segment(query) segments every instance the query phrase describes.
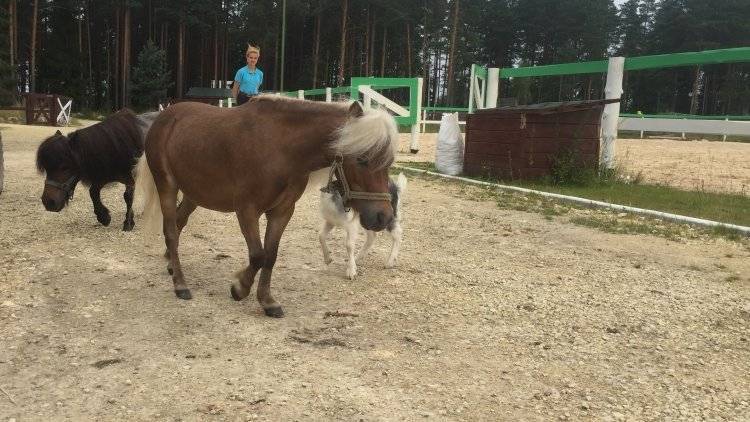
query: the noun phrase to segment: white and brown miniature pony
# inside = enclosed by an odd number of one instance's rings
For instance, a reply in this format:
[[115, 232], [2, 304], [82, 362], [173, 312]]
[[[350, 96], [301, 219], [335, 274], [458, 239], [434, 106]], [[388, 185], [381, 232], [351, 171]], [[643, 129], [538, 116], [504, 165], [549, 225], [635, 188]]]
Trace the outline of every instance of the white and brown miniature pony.
[[[366, 228], [367, 238], [360, 252], [355, 256], [355, 247], [361, 224], [358, 213], [356, 209], [346, 207], [344, 201], [338, 191], [334, 190], [329, 192], [321, 191], [320, 208], [321, 217], [325, 220], [319, 234], [319, 238], [325, 264], [330, 264], [332, 260], [326, 241], [327, 236], [334, 227], [342, 227], [346, 232], [347, 265], [346, 276], [350, 279], [354, 279], [357, 274], [357, 266], [356, 261], [360, 260], [366, 256], [372, 248], [376, 236], [375, 232]], [[396, 265], [403, 232], [401, 225], [401, 203], [406, 189], [407, 181], [406, 177], [401, 172], [395, 181], [389, 178], [389, 191], [391, 195], [391, 203], [393, 210], [393, 218], [385, 229], [392, 239], [391, 251], [385, 263], [386, 268], [391, 268]]]

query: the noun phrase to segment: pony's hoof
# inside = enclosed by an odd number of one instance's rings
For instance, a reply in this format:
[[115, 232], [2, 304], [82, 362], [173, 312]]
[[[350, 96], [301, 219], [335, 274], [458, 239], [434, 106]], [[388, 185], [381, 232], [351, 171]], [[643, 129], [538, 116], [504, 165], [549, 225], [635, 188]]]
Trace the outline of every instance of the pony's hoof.
[[237, 289], [235, 285], [233, 283], [230, 288], [230, 293], [232, 297], [235, 301], [240, 301], [244, 299], [247, 295], [248, 294], [242, 295], [240, 294]]
[[281, 306], [276, 306], [274, 307], [264, 308], [264, 311], [265, 315], [270, 317], [277, 318], [281, 318], [285, 315]]
[[410, 149], [410, 153], [415, 154], [417, 154], [419, 151], [419, 149]]
[[170, 266], [169, 268], [168, 266], [167, 271], [169, 275], [173, 275], [174, 272], [172, 268]]
[[325, 259], [324, 257], [324, 261], [325, 265], [327, 265], [331, 264], [333, 260], [330, 258]]
[[101, 223], [101, 224], [108, 227], [111, 221], [111, 217], [109, 213], [107, 212], [108, 213], [97, 214], [97, 221]]
[[122, 230], [126, 232], [131, 231], [133, 230], [134, 226], [134, 222], [130, 221], [126, 221], [123, 223], [123, 227]]
[[176, 296], [180, 299], [186, 300], [190, 300], [193, 298], [189, 289], [181, 289], [179, 290], [175, 290], [175, 292]]

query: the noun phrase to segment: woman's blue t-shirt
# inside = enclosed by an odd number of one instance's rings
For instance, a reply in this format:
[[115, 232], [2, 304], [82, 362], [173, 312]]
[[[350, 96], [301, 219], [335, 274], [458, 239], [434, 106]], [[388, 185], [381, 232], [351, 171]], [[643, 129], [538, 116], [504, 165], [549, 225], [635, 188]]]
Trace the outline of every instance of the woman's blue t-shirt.
[[257, 68], [253, 71], [250, 71], [246, 65], [237, 71], [234, 79], [239, 85], [239, 90], [249, 95], [255, 95], [259, 94], [259, 88], [263, 80], [263, 72]]

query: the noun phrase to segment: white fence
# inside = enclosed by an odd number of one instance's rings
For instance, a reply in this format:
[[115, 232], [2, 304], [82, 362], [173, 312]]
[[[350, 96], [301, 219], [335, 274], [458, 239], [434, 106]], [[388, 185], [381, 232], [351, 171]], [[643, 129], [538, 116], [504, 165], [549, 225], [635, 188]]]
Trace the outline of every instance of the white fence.
[[618, 123], [618, 130], [640, 131], [642, 138], [644, 132], [666, 132], [681, 133], [684, 139], [686, 133], [723, 135], [725, 140], [727, 135], [731, 135], [750, 136], [750, 121], [711, 120], [697, 119], [650, 118], [625, 117], [620, 117]]

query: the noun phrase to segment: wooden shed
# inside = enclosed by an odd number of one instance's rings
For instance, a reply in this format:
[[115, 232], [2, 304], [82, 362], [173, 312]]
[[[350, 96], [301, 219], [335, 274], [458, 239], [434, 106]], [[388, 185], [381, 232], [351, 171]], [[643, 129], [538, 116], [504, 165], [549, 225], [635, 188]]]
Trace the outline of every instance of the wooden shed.
[[464, 174], [471, 176], [492, 176], [508, 179], [532, 179], [549, 175], [555, 160], [564, 155], [573, 156], [581, 166], [597, 168], [599, 164], [600, 128], [602, 110], [606, 104], [620, 101], [618, 99], [546, 103], [479, 110], [467, 116], [464, 162]]

